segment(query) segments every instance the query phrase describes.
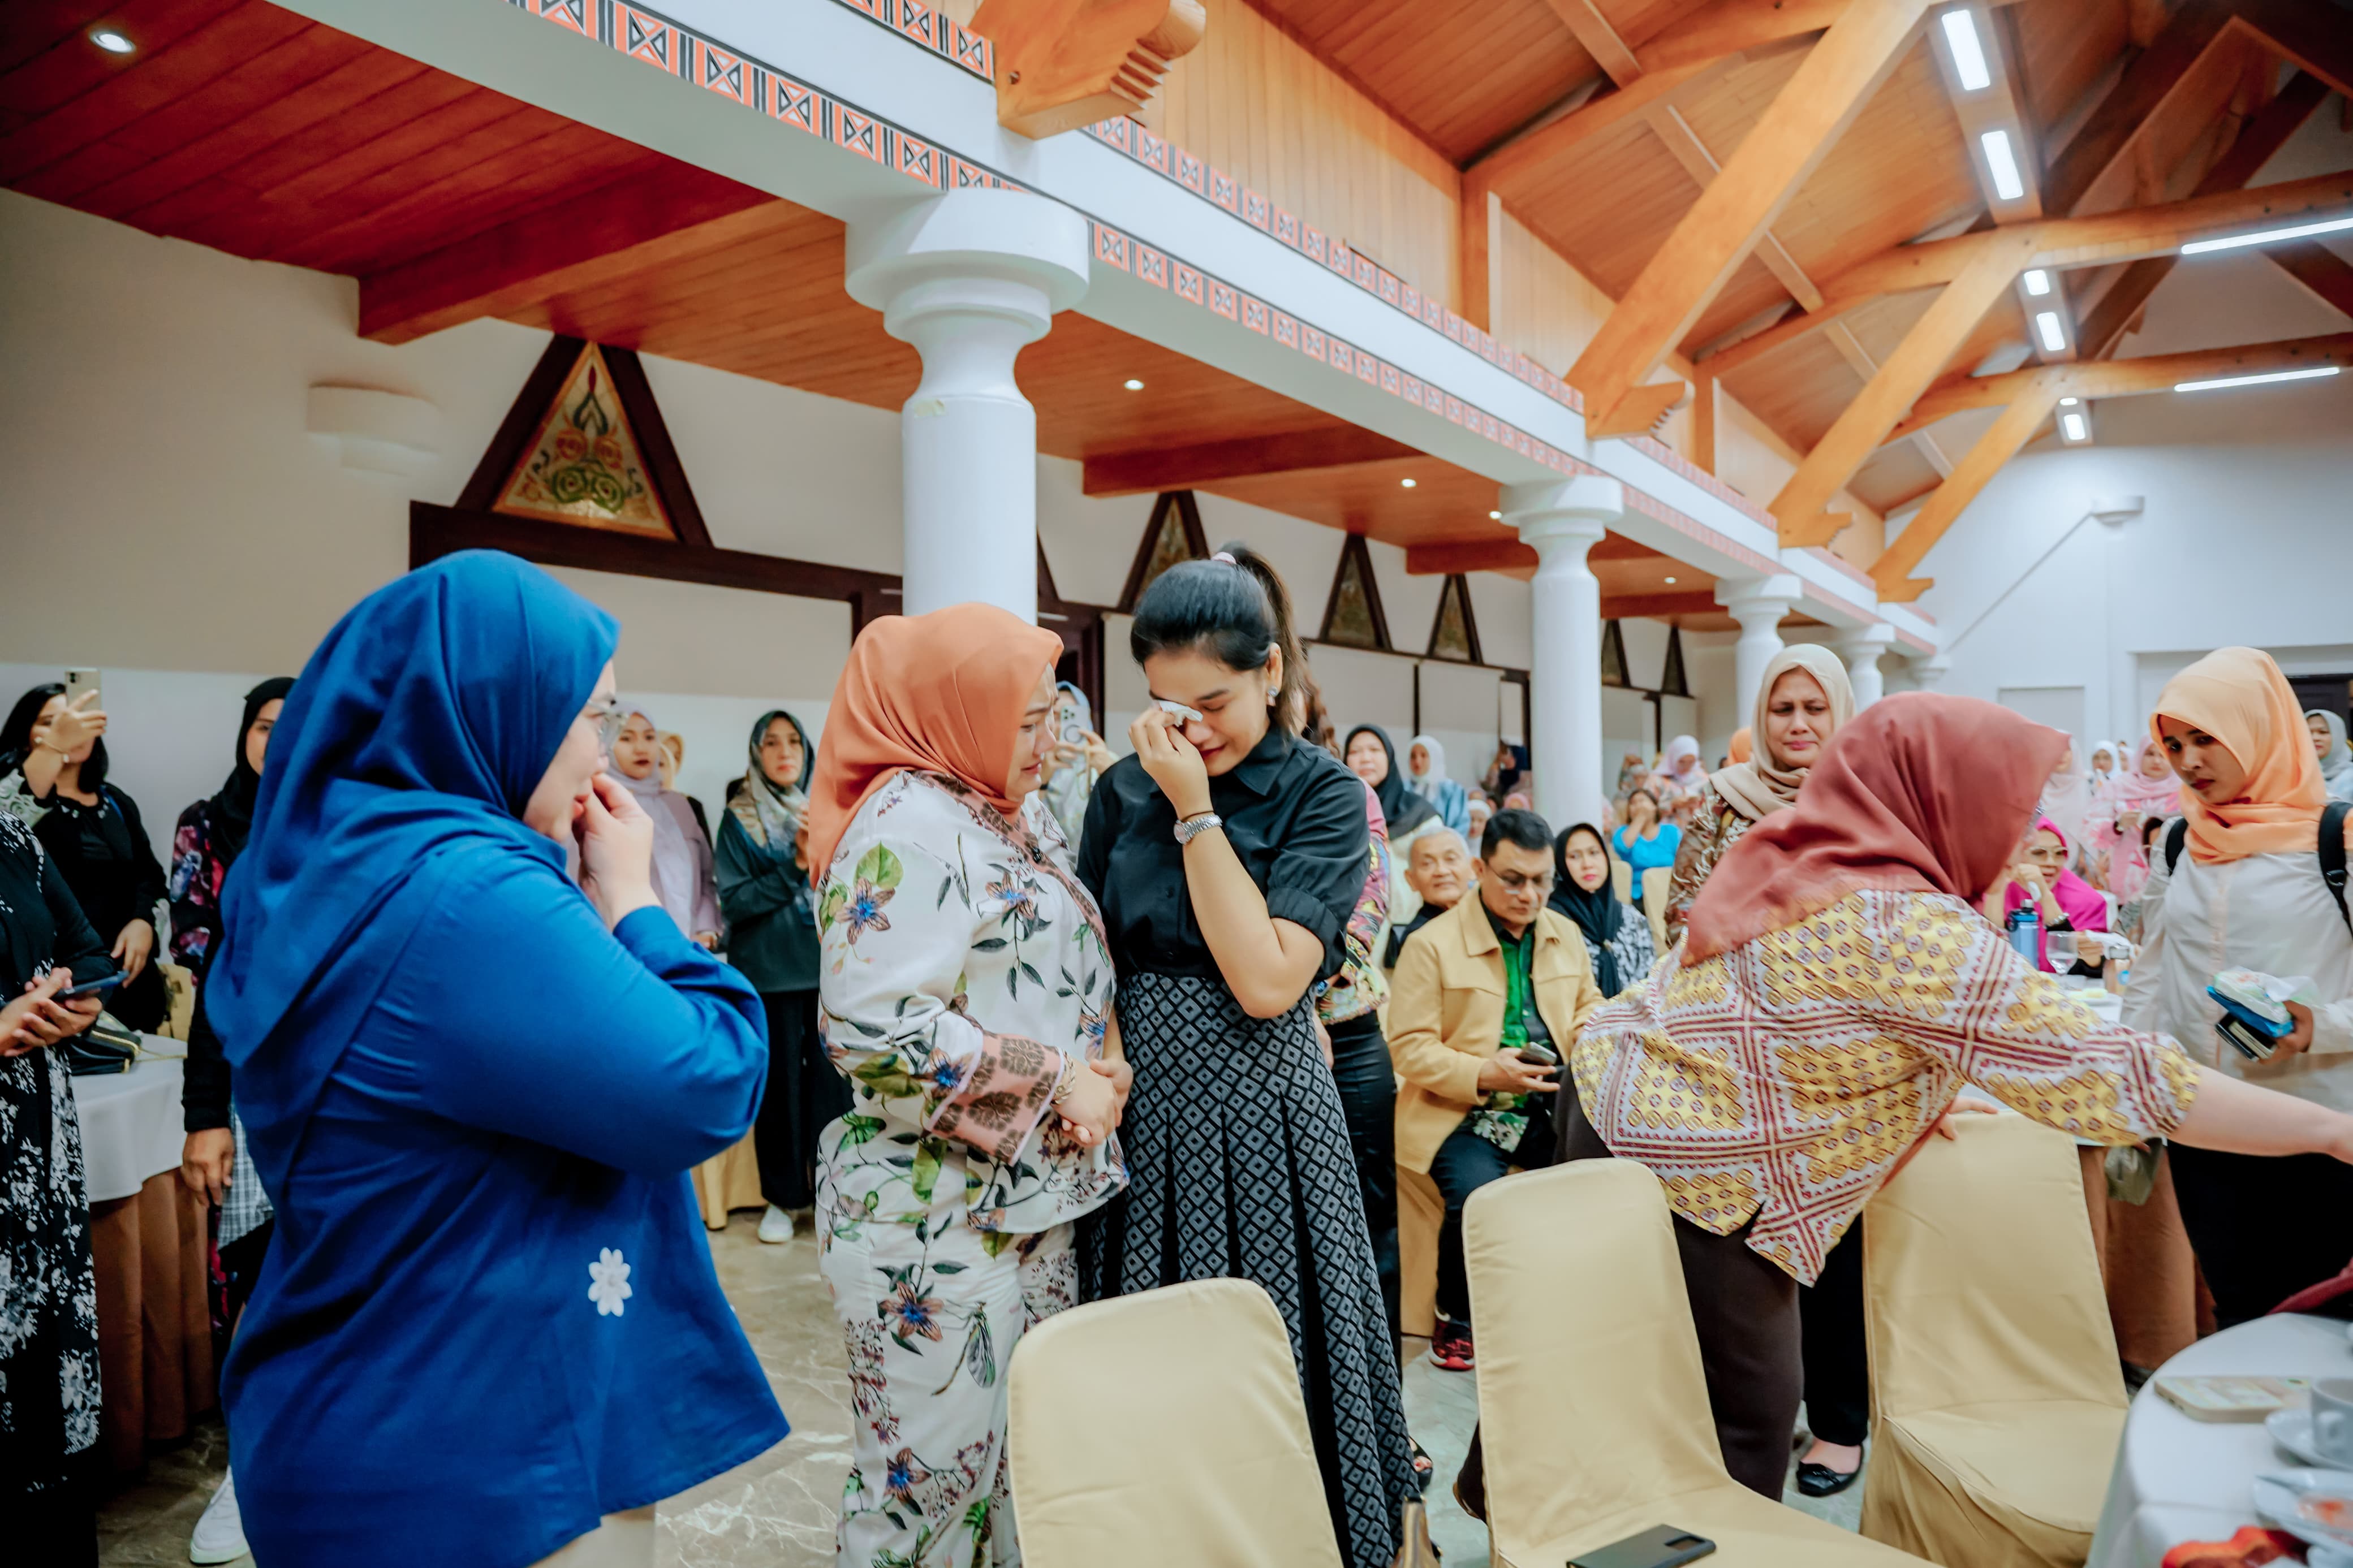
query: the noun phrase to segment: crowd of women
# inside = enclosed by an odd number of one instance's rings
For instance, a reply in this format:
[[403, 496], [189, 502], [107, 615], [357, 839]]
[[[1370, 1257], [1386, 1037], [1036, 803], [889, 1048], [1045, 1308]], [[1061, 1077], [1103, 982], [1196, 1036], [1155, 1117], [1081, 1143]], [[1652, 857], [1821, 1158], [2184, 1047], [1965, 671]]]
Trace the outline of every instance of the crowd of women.
[[[0, 1496], [59, 1562], [91, 1560], [96, 1315], [66, 1045], [99, 1015], [78, 984], [121, 975], [104, 1005], [136, 1029], [166, 1015], [159, 955], [192, 974], [186, 1179], [214, 1201], [232, 1344], [222, 1382], [235, 1465], [212, 1517], [270, 1563], [649, 1563], [653, 1504], [765, 1450], [787, 1424], [718, 1284], [684, 1173], [753, 1136], [773, 1241], [807, 1211], [844, 1340], [855, 1422], [838, 1542], [844, 1568], [1018, 1561], [1005, 1452], [1007, 1366], [1027, 1328], [1073, 1305], [1216, 1275], [1260, 1284], [1285, 1319], [1340, 1554], [1354, 1568], [1389, 1563], [1403, 1506], [1430, 1482], [1400, 1400], [1395, 1085], [1382, 1020], [1389, 968], [1499, 848], [1482, 826], [1526, 833], [1527, 755], [1506, 745], [1476, 792], [1451, 779], [1437, 740], [1332, 728], [1272, 568], [1232, 546], [1161, 574], [1138, 604], [1130, 643], [1152, 697], [1117, 760], [1057, 669], [1059, 637], [977, 604], [871, 623], [855, 641], [817, 744], [790, 713], [764, 714], [717, 820], [670, 786], [680, 750], [616, 684], [614, 621], [530, 565], [475, 552], [408, 574], [347, 614], [301, 672], [248, 694], [224, 787], [183, 815], [167, 875], [107, 766], [98, 704], [37, 688], [0, 731], [0, 1265], [13, 1279], [0, 1340]], [[2317, 851], [2327, 801], [2353, 774], [2335, 716], [2304, 714], [2265, 655], [2225, 648], [2168, 684], [2144, 741], [2072, 763], [2067, 738], [1974, 700], [1906, 694], [1857, 711], [1839, 660], [1800, 645], [1772, 661], [1732, 760], [1710, 771], [1687, 736], [1625, 773], [1613, 822], [1569, 824], [1510, 886], [1578, 934], [1592, 984], [1556, 1041], [1567, 1068], [1503, 1075], [1558, 1100], [1511, 1165], [1615, 1155], [1665, 1179], [1725, 1461], [1746, 1485], [1779, 1497], [1802, 1398], [1811, 1431], [1799, 1485], [1835, 1491], [1857, 1473], [1869, 1407], [1854, 1234], [1871, 1194], [1975, 1085], [2090, 1144], [2166, 1146], [2188, 1235], [2224, 1321], [2259, 1312], [2353, 1258], [2353, 932]], [[2205, 981], [2227, 966], [2310, 977], [2267, 1062], [2222, 1050]], [[1665, 953], [1616, 889], [1618, 866], [1665, 871]], [[2110, 975], [2133, 953], [2121, 1025], [2089, 1015], [2054, 973]], [[1766, 1159], [1798, 1125], [1836, 1160]], [[1663, 1074], [1693, 1090], [1663, 1117], [1638, 1088]], [[1725, 1044], [1760, 1030], [1803, 1051], [1742, 1056]], [[2030, 954], [2000, 928], [2031, 905], [2040, 936]], [[2262, 1198], [2284, 1179], [2321, 1199], [2288, 1211]], [[1476, 1448], [1457, 1493], [1480, 1506]]]

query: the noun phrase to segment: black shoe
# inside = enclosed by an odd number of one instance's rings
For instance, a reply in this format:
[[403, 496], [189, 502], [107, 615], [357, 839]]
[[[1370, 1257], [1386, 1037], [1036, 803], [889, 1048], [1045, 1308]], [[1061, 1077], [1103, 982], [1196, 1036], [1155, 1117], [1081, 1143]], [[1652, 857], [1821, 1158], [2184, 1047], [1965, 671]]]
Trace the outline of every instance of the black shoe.
[[1839, 1472], [1822, 1464], [1808, 1462], [1799, 1465], [1796, 1474], [1796, 1488], [1803, 1496], [1819, 1499], [1833, 1495], [1845, 1489], [1853, 1483], [1859, 1475], [1861, 1468], [1850, 1472]]

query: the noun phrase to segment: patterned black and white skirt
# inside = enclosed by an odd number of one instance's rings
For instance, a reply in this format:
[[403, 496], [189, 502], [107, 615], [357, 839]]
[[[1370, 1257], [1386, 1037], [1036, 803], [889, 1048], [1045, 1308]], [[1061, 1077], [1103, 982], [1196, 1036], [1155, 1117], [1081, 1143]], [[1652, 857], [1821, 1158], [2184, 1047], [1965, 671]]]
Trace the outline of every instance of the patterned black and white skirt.
[[1120, 1132], [1131, 1175], [1125, 1194], [1080, 1224], [1082, 1294], [1091, 1300], [1208, 1278], [1247, 1279], [1268, 1290], [1286, 1321], [1343, 1561], [1355, 1568], [1387, 1568], [1397, 1551], [1401, 1505], [1418, 1495], [1402, 1408], [1398, 1374], [1339, 1094], [1314, 1037], [1311, 1003], [1272, 1020], [1250, 1017], [1219, 980], [1135, 973], [1120, 977], [1117, 1008], [1124, 1053], [1136, 1076]]

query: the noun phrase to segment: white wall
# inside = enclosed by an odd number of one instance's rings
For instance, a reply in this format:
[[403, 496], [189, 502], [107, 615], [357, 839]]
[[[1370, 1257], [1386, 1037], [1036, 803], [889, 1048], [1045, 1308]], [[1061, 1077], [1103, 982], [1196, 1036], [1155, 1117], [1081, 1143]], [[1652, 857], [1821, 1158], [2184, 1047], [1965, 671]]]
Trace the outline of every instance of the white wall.
[[[104, 670], [116, 773], [165, 841], [180, 806], [216, 787], [227, 768], [242, 692], [262, 675], [298, 671], [319, 638], [350, 605], [406, 567], [408, 501], [452, 502], [547, 341], [543, 331], [482, 321], [396, 348], [357, 339], [353, 280], [237, 258], [0, 190], [0, 470], [10, 476], [0, 522], [12, 592], [0, 625], [0, 701], [70, 665]], [[646, 370], [715, 542], [723, 546], [887, 571], [900, 568], [898, 415], [651, 357]], [[687, 740], [687, 785], [715, 809], [754, 718], [767, 705], [787, 706], [816, 731], [848, 650], [845, 606], [777, 595], [567, 571], [560, 575], [621, 617], [620, 680]], [[1064, 596], [1109, 605], [1123, 588], [1152, 498], [1086, 499], [1076, 462], [1039, 459], [1039, 532]], [[439, 409], [438, 460], [404, 479], [344, 468], [332, 444], [303, 430], [312, 384], [371, 386], [425, 399]], [[1199, 498], [1210, 541], [1246, 539], [1286, 574], [1308, 629], [1319, 622], [1343, 540], [1338, 531], [1210, 496]], [[1314, 658], [1338, 723], [1379, 722], [1401, 741], [1411, 732], [1411, 663], [1398, 658], [1324, 648]], [[1475, 779], [1496, 743], [1493, 673], [1430, 666], [1422, 721], [1448, 744], [1453, 774]], [[1471, 579], [1483, 650], [1491, 663], [1525, 667], [1531, 656], [1527, 584], [1487, 573]], [[1370, 552], [1395, 640], [1416, 648], [1428, 637], [1441, 579], [1407, 576], [1402, 550], [1375, 542]], [[1143, 697], [1116, 619], [1108, 635], [1108, 733], [1116, 743]]]

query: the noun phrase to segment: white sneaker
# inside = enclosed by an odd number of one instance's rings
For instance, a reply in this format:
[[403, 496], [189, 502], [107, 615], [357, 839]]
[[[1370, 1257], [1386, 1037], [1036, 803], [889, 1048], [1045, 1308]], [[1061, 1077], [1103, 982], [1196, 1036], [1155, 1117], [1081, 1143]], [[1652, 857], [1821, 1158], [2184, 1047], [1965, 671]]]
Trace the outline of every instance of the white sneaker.
[[187, 1555], [193, 1564], [225, 1564], [247, 1554], [248, 1549], [242, 1529], [240, 1512], [234, 1488], [233, 1474], [226, 1474], [193, 1531]]
[[769, 1244], [782, 1244], [789, 1241], [795, 1233], [795, 1221], [789, 1212], [772, 1205], [767, 1207], [758, 1227], [758, 1241]]

